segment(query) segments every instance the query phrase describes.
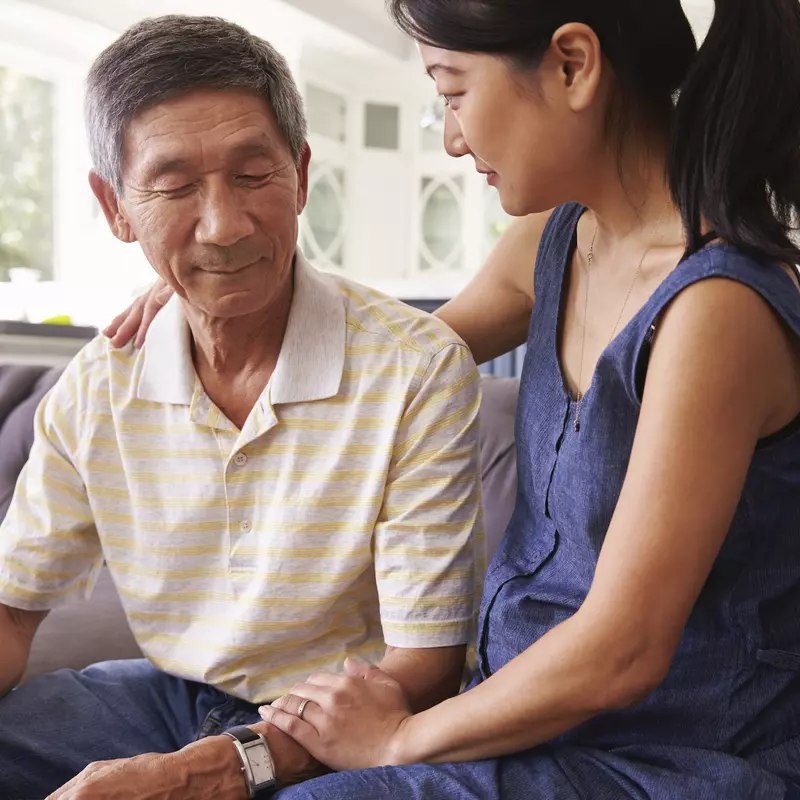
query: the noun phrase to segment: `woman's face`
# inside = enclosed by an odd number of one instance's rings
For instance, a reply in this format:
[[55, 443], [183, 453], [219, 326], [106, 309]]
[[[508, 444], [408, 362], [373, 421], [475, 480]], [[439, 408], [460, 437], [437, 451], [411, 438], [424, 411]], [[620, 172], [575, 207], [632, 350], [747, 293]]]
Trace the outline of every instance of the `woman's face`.
[[492, 55], [460, 53], [420, 44], [420, 51], [426, 70], [435, 81], [438, 94], [443, 95], [446, 105], [444, 144], [449, 155], [456, 157], [472, 154], [477, 171], [487, 174], [487, 181], [497, 188], [503, 207], [507, 213], [518, 216], [544, 211], [576, 196], [575, 180], [581, 173], [580, 167], [589, 157], [597, 135], [596, 126], [584, 107], [575, 108], [575, 75], [559, 51], [551, 48], [536, 71], [520, 72], [505, 60]]

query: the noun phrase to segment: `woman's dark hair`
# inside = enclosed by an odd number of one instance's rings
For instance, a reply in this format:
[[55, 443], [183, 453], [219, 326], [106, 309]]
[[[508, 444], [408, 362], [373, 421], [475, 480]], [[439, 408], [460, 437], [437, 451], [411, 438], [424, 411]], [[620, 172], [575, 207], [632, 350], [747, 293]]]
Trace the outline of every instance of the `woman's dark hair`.
[[796, 0], [717, 0], [713, 23], [700, 51], [679, 0], [401, 0], [387, 0], [388, 10], [400, 28], [420, 42], [448, 50], [491, 54], [506, 58], [518, 69], [537, 68], [558, 28], [569, 22], [584, 22], [595, 31], [629, 101], [669, 126], [671, 141], [668, 175], [671, 190], [684, 222], [690, 254], [702, 246], [701, 221], [705, 219], [719, 237], [756, 256], [789, 263], [800, 263], [800, 249], [792, 240], [800, 205], [800, 2]]

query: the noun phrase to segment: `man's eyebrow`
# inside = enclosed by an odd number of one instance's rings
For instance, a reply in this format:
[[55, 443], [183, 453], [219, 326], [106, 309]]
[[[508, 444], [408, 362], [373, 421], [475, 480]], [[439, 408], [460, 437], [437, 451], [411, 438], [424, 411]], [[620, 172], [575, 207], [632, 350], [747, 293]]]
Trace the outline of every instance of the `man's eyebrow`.
[[465, 74], [463, 70], [450, 66], [439, 63], [436, 63], [427, 68], [426, 72], [431, 78], [435, 78], [437, 72], [443, 73], [456, 76]]

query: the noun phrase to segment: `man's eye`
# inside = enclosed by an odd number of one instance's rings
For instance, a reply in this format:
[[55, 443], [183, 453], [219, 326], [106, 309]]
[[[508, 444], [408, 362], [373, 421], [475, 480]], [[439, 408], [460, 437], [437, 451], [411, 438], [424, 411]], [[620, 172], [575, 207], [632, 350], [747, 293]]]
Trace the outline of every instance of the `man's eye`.
[[158, 190], [158, 193], [164, 197], [171, 199], [185, 197], [192, 193], [195, 187], [194, 184], [186, 184], [186, 185], [172, 189], [166, 189]]
[[247, 174], [238, 176], [238, 179], [245, 183], [250, 184], [259, 184], [264, 182], [270, 176], [266, 175], [251, 175]]

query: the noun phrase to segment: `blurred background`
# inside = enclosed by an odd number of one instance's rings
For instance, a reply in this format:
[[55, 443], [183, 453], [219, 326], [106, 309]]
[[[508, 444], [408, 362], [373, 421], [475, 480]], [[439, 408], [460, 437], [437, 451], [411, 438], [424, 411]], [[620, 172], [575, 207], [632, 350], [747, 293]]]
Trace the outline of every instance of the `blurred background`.
[[[476, 173], [471, 159], [450, 160], [441, 147], [443, 105], [420, 65], [412, 43], [394, 29], [380, 0], [83, 0], [0, 0], [0, 320], [40, 321], [51, 319], [101, 327], [153, 281], [153, 273], [136, 246], [126, 246], [114, 240], [88, 187], [89, 161], [82, 121], [83, 78], [96, 55], [130, 24], [144, 17], [167, 13], [214, 14], [236, 21], [274, 44], [288, 59], [306, 101], [313, 155], [309, 203], [302, 219], [301, 243], [310, 260], [323, 270], [336, 271], [398, 297], [434, 305], [454, 295], [476, 271], [509, 223], [492, 188]], [[699, 36], [704, 34], [713, 11], [713, 0], [685, 0], [686, 8]]]

